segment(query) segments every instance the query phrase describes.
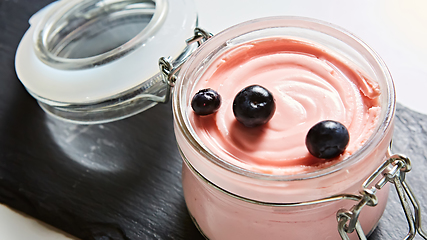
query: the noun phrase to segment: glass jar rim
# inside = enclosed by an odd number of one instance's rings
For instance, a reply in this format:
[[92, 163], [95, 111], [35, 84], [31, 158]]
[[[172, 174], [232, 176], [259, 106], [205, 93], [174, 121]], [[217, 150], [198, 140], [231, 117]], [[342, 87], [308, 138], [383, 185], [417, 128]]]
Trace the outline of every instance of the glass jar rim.
[[[209, 161], [223, 169], [237, 174], [242, 176], [261, 180], [280, 181], [291, 181], [316, 178], [331, 174], [358, 162], [374, 150], [380, 144], [384, 134], [386, 133], [390, 126], [395, 113], [395, 90], [391, 75], [386, 65], [379, 55], [364, 42], [354, 35], [341, 27], [319, 20], [310, 18], [293, 16], [276, 16], [256, 19], [244, 22], [233, 26], [222, 31], [214, 36], [197, 50], [183, 66], [174, 89], [172, 105], [173, 104], [174, 119], [190, 145]], [[223, 42], [228, 38], [224, 37], [231, 32], [239, 32], [234, 37], [240, 36], [250, 32], [268, 28], [287, 27], [299, 27], [308, 28], [303, 26], [305, 24], [312, 24], [310, 30], [314, 30], [330, 35], [331, 32], [341, 35], [340, 40], [346, 43], [350, 41], [354, 44], [356, 44], [369, 54], [374, 60], [374, 64], [380, 68], [382, 76], [386, 84], [386, 90], [381, 94], [386, 94], [387, 106], [383, 106], [386, 110], [384, 117], [379, 119], [379, 123], [368, 140], [364, 143], [362, 147], [345, 159], [325, 168], [314, 171], [289, 175], [277, 174], [270, 174], [252, 171], [230, 163], [224, 160], [207, 148], [197, 136], [191, 126], [185, 113], [187, 109], [186, 103], [182, 101], [183, 90], [182, 88], [184, 80], [187, 78], [187, 71], [194, 62], [195, 57], [200, 54], [216, 39], [224, 38]], [[247, 31], [238, 31], [243, 28], [250, 30]], [[280, 26], [276, 23], [280, 21]], [[331, 37], [337, 38], [336, 35]], [[313, 26], [316, 26], [315, 30]]]
[[[153, 15], [148, 23], [138, 34], [119, 46], [105, 52], [92, 56], [77, 58], [68, 58], [55, 55], [49, 49], [49, 40], [58, 32], [54, 27], [65, 15], [65, 21], [67, 16], [74, 12], [84, 10], [88, 5], [97, 3], [97, 0], [93, 1], [72, 0], [70, 1], [62, 1], [55, 4], [38, 24], [34, 33], [34, 46], [36, 56], [46, 64], [54, 68], [70, 70], [79, 69], [83, 69], [104, 64], [113, 61], [126, 55], [141, 45], [161, 26], [165, 19], [168, 9], [168, 4], [166, 0], [141, 0], [141, 2], [153, 2], [155, 4], [154, 11], [146, 14]], [[114, 4], [118, 1], [111, 1], [96, 7], [100, 9], [91, 15], [101, 12], [109, 3]], [[135, 0], [128, 3], [134, 5]], [[118, 11], [113, 9], [114, 12], [120, 12], [121, 10]]]

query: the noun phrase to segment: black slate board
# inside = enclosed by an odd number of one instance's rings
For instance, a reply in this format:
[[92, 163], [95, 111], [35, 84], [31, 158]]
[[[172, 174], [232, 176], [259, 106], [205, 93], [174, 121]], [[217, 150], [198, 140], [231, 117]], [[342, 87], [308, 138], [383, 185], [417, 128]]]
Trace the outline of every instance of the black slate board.
[[[14, 55], [18, 44], [28, 25], [28, 18], [39, 9], [51, 2], [50, 0], [0, 0], [0, 202], [30, 215], [82, 239], [113, 240], [130, 239], [203, 239], [192, 223], [186, 209], [180, 181], [181, 161], [174, 139], [170, 104], [160, 105], [134, 117], [113, 123], [89, 126], [75, 125], [57, 120], [45, 114], [25, 90], [17, 78], [14, 69]], [[398, 104], [394, 142], [394, 151], [406, 154], [411, 157], [414, 167], [407, 179], [414, 187], [414, 191], [425, 207], [427, 199], [427, 135], [427, 116], [412, 111]], [[391, 194], [385, 213], [376, 230], [369, 239], [402, 239], [407, 229], [405, 220], [396, 194]], [[423, 218], [427, 217], [426, 210], [423, 206]]]

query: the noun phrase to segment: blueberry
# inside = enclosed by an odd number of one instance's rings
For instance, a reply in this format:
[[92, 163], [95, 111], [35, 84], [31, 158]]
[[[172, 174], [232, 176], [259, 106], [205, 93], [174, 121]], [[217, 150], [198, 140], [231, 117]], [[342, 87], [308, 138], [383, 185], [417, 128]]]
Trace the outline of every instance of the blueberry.
[[238, 93], [235, 98], [233, 102], [233, 112], [237, 120], [241, 123], [247, 127], [254, 127], [262, 125], [268, 122], [272, 117], [274, 113], [276, 108], [274, 99], [272, 95], [268, 90], [261, 86], [257, 85], [252, 85], [245, 88]]
[[314, 156], [318, 158], [329, 159], [334, 158], [338, 156], [345, 151], [349, 141], [349, 134], [347, 128], [342, 124], [338, 122], [330, 120], [326, 120], [318, 123], [311, 128], [308, 133], [306, 137], [306, 145], [309, 152]]
[[209, 88], [207, 89], [203, 89], [196, 93], [193, 98], [191, 104], [192, 108], [197, 115], [208, 115], [213, 113], [217, 111], [219, 108], [221, 104], [221, 96], [215, 91]]

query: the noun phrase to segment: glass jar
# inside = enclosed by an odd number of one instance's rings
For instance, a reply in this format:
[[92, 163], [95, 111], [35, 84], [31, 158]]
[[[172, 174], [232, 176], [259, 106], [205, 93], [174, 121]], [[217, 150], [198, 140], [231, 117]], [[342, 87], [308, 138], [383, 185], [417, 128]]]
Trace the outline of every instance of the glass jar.
[[[315, 20], [295, 17], [274, 17], [254, 20], [233, 26], [214, 36], [197, 50], [182, 67], [173, 94], [174, 127], [179, 148], [183, 159], [182, 180], [186, 204], [195, 223], [206, 238], [213, 239], [341, 239], [337, 229], [337, 212], [341, 209], [351, 209], [360, 198], [359, 191], [366, 181], [387, 158], [387, 154], [393, 131], [393, 121], [395, 106], [395, 94], [392, 79], [384, 63], [377, 54], [364, 43], [351, 34], [335, 26]], [[380, 103], [382, 107], [378, 123], [371, 137], [353, 154], [344, 160], [322, 169], [310, 172], [287, 175], [266, 174], [242, 168], [223, 159], [206, 146], [197, 135], [189, 120], [188, 111], [195, 85], [213, 61], [225, 51], [240, 43], [278, 36], [293, 37], [318, 43], [333, 51], [362, 69], [365, 73], [379, 84], [381, 90]], [[378, 202], [375, 207], [365, 207], [358, 218], [364, 232], [368, 234], [374, 230], [385, 208], [389, 187], [386, 185], [375, 194]], [[356, 239], [358, 235], [354, 232], [348, 236], [352, 239]]]

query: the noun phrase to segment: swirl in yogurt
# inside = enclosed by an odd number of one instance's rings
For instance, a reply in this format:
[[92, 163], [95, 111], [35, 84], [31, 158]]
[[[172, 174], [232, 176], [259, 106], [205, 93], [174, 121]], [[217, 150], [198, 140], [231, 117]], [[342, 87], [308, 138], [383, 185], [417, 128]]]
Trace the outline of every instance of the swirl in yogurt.
[[[329, 166], [344, 159], [356, 151], [372, 134], [378, 121], [380, 110], [379, 96], [380, 92], [378, 84], [369, 78], [356, 66], [340, 57], [330, 50], [318, 45], [304, 40], [289, 38], [268, 38], [238, 45], [227, 50], [211, 63], [194, 88], [194, 93], [201, 89], [212, 88], [222, 96], [223, 103], [217, 113], [207, 116], [197, 116], [189, 109], [190, 123], [204, 145], [217, 155], [230, 163], [249, 170], [272, 174], [292, 174], [312, 171]], [[275, 114], [266, 125], [248, 129], [236, 120], [232, 111], [232, 104], [235, 96], [241, 89], [254, 84], [260, 85], [266, 88], [273, 94], [276, 104]], [[346, 151], [337, 158], [327, 161], [311, 156], [305, 145], [305, 137], [310, 127], [323, 120], [333, 120], [344, 124], [349, 131], [350, 141]]]

